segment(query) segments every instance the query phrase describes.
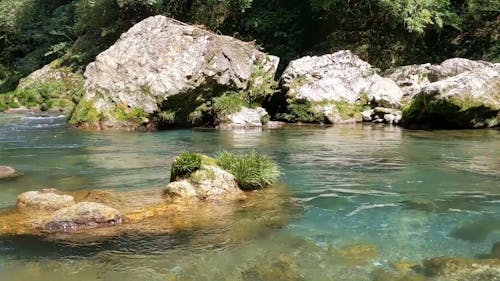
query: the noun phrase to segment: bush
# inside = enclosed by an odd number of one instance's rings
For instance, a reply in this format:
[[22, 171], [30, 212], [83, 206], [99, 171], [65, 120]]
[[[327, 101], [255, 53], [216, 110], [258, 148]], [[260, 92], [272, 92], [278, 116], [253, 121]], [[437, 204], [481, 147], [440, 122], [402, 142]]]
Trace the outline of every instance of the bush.
[[228, 152], [222, 152], [217, 155], [218, 164], [222, 168], [228, 171], [234, 175], [240, 188], [244, 190], [252, 190], [266, 188], [279, 180], [280, 172], [278, 165], [267, 156], [257, 152], [253, 151], [245, 154], [238, 155]]
[[191, 152], [183, 152], [177, 157], [172, 165], [171, 170], [171, 175], [170, 180], [175, 181], [179, 177], [184, 177], [188, 176], [192, 173], [200, 169], [202, 163], [202, 159], [197, 153]]

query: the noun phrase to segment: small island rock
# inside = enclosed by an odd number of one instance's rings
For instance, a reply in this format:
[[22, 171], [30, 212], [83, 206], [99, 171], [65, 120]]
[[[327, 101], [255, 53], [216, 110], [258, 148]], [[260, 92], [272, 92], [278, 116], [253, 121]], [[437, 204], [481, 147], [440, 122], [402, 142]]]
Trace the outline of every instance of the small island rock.
[[51, 189], [46, 189], [39, 191], [30, 191], [23, 193], [18, 196], [16, 205], [18, 209], [23, 210], [32, 210], [53, 211], [76, 204], [75, 203], [74, 197], [69, 195], [59, 194], [57, 190]]

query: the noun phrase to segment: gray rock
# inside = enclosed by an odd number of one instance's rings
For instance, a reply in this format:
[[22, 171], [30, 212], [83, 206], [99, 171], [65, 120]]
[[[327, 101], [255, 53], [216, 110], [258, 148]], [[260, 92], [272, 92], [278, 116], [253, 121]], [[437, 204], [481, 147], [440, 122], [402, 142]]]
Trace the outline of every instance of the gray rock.
[[399, 108], [403, 93], [393, 80], [380, 77], [370, 65], [349, 51], [341, 51], [331, 54], [312, 57], [308, 56], [292, 61], [281, 76], [281, 85], [286, 94], [286, 100], [289, 105], [296, 104], [304, 104], [310, 107], [305, 110], [317, 116], [317, 122], [327, 119], [330, 123], [343, 123], [347, 121], [362, 121], [361, 115], [355, 104], [361, 105], [365, 103]]
[[500, 125], [500, 71], [494, 64], [484, 64], [482, 68], [469, 71], [434, 82], [422, 87], [419, 92], [412, 97], [409, 105], [404, 109], [403, 120], [406, 126], [422, 126], [438, 128], [476, 128], [495, 127]]
[[215, 200], [225, 198], [241, 198], [244, 196], [242, 191], [239, 188], [234, 176], [230, 173], [216, 166], [207, 165], [203, 165], [200, 169], [192, 174], [187, 178], [179, 179], [168, 184], [164, 192], [165, 197], [173, 201], [184, 200], [201, 200], [199, 201]]
[[98, 203], [90, 202], [81, 202], [74, 205], [56, 211], [45, 223], [44, 231], [53, 232], [66, 232], [83, 228], [92, 228], [100, 226], [108, 226], [121, 224], [123, 216], [118, 210]]
[[30, 191], [20, 194], [17, 199], [16, 207], [21, 210], [32, 210], [53, 211], [76, 204], [73, 196], [61, 194], [55, 189], [46, 189], [39, 191]]
[[439, 258], [434, 258], [424, 261], [424, 269], [427, 276], [439, 278], [437, 280], [462, 281], [466, 281], [500, 280], [500, 259], [461, 259], [457, 258], [437, 257]]
[[[85, 73], [85, 86], [86, 94], [81, 104], [91, 108], [101, 115], [101, 119], [112, 125], [121, 121], [116, 112], [121, 111], [127, 114], [137, 109], [150, 115], [159, 112], [167, 108], [177, 108], [183, 105], [194, 108], [209, 97], [228, 91], [242, 91], [274, 77], [279, 58], [264, 54], [252, 43], [240, 41], [231, 37], [215, 34], [198, 26], [188, 25], [163, 16], [154, 16], [141, 21], [121, 36], [119, 40], [107, 50], [97, 56], [95, 61], [89, 64]], [[133, 120], [126, 120], [136, 124], [131, 125], [141, 125]], [[176, 96], [178, 104], [173, 104]]]
[[257, 128], [263, 126], [262, 122], [262, 118], [269, 115], [268, 114], [265, 109], [260, 107], [256, 108], [248, 108], [244, 107], [238, 112], [230, 115], [218, 116], [216, 123], [217, 128], [222, 129], [234, 129]]
[[363, 121], [368, 122], [372, 121], [372, 115], [374, 114], [374, 110], [372, 109], [367, 109], [369, 110], [365, 110], [361, 113], [363, 120]]
[[438, 65], [425, 64], [417, 65], [411, 65], [399, 67], [387, 70], [383, 75], [383, 76], [392, 80], [400, 87], [404, 94], [404, 98], [408, 100], [423, 90], [421, 89], [432, 83], [468, 72], [482, 71], [486, 69], [498, 72], [500, 71], [500, 64], [494, 64], [482, 61], [476, 61], [460, 58], [452, 58], [445, 61]]
[[21, 175], [23, 174], [17, 171], [13, 168], [8, 166], [0, 166], [0, 179], [5, 178], [11, 178], [16, 177]]

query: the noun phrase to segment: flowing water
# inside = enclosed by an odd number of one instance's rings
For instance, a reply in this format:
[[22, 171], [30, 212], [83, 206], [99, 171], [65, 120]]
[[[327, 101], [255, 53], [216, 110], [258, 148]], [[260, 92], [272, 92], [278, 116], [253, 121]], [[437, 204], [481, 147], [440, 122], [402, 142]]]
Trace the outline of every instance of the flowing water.
[[308, 127], [258, 131], [222, 132], [211, 130], [178, 130], [149, 133], [104, 133], [79, 131], [65, 126], [63, 117], [36, 117], [0, 115], [0, 164], [12, 166], [24, 172], [24, 177], [0, 181], [0, 209], [14, 208], [17, 194], [30, 190], [53, 187], [66, 191], [93, 189], [110, 189], [121, 191], [157, 188], [165, 186], [169, 179], [169, 168], [173, 157], [185, 149], [211, 154], [222, 150], [239, 151], [257, 150], [268, 154], [279, 163], [283, 170], [282, 178], [299, 210], [283, 225], [255, 230], [255, 224], [246, 228], [244, 223], [235, 223], [267, 215], [242, 213], [231, 218], [234, 224], [165, 235], [138, 236], [130, 235], [84, 244], [49, 241], [34, 237], [0, 237], [0, 280], [279, 280], [325, 280], [371, 280], [371, 272], [378, 268], [388, 268], [394, 262], [407, 261], [420, 263], [423, 259], [437, 256], [472, 257], [489, 253], [493, 244], [500, 240], [500, 132], [496, 130], [450, 131], [408, 131], [397, 127], [362, 125], [324, 128]]

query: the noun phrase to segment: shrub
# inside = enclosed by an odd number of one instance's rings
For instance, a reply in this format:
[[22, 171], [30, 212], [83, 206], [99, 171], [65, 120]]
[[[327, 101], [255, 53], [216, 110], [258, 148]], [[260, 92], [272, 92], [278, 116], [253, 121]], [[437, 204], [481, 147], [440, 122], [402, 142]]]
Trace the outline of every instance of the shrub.
[[280, 176], [280, 171], [278, 165], [267, 156], [257, 152], [253, 151], [251, 152], [239, 155], [228, 152], [222, 152], [217, 155], [218, 164], [222, 168], [228, 171], [234, 175], [240, 188], [244, 190], [252, 190], [265, 188], [277, 182]]
[[188, 176], [192, 173], [200, 169], [202, 163], [202, 159], [197, 153], [191, 152], [183, 152], [177, 157], [172, 165], [171, 170], [171, 176], [170, 180], [173, 181], [180, 177], [184, 177]]

